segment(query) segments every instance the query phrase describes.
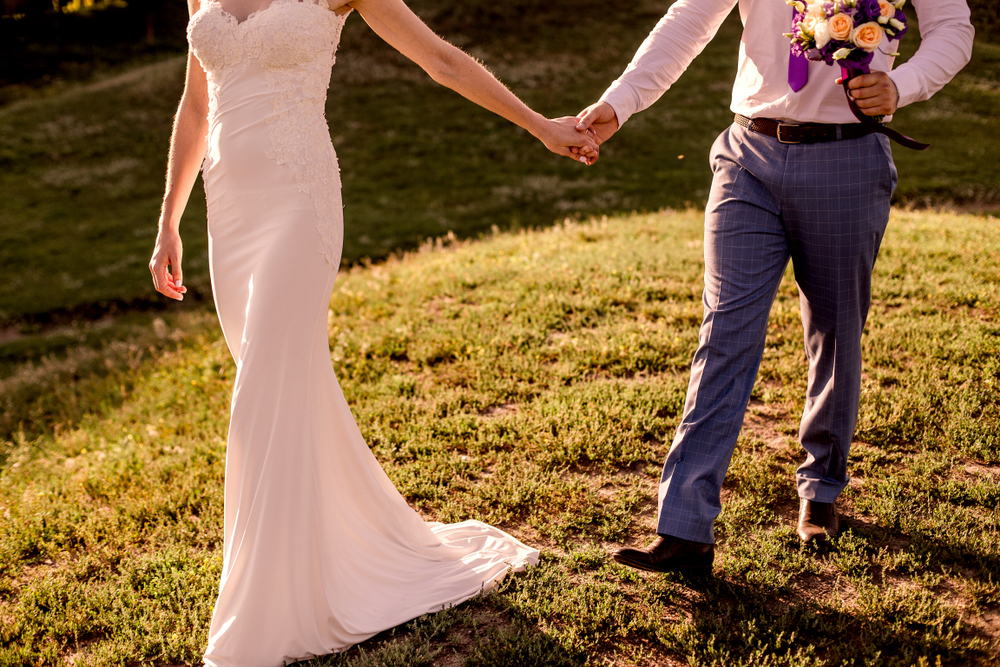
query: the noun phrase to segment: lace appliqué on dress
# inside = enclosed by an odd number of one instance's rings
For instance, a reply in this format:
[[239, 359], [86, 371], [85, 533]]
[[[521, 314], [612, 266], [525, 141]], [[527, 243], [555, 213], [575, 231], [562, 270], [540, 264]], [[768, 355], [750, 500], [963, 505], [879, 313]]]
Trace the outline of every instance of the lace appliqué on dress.
[[[261, 59], [269, 89], [273, 94], [274, 115], [267, 119], [272, 148], [264, 154], [279, 164], [289, 166], [295, 175], [299, 191], [310, 195], [316, 209], [321, 246], [320, 250], [331, 264], [338, 262], [342, 243], [342, 228], [340, 224], [342, 203], [338, 164], [329, 135], [325, 114], [325, 106], [331, 70], [335, 60], [335, 51], [346, 16], [334, 16], [327, 9], [322, 9], [327, 19], [336, 23], [331, 28], [302, 14], [305, 20], [301, 22], [283, 20], [280, 25], [273, 25]], [[300, 48], [313, 57], [320, 56], [311, 62], [302, 62], [306, 53], [293, 53]], [[300, 62], [298, 66], [289, 66], [290, 61]], [[288, 49], [280, 45], [297, 46]]]
[[[342, 243], [342, 229], [339, 223], [342, 206], [338, 166], [325, 116], [325, 104], [335, 53], [347, 14], [339, 16], [330, 11], [324, 0], [275, 0], [268, 6], [252, 13], [241, 22], [224, 10], [218, 0], [207, 0], [201, 10], [193, 16], [188, 26], [188, 39], [207, 73], [209, 100], [208, 119], [210, 137], [218, 115], [220, 92], [227, 79], [239, 67], [246, 67], [249, 61], [257, 60], [264, 71], [264, 78], [273, 97], [273, 114], [266, 119], [271, 146], [265, 156], [293, 170], [300, 192], [310, 195], [317, 213], [321, 252], [331, 264], [338, 262]], [[211, 146], [207, 146], [203, 170], [212, 167]]]

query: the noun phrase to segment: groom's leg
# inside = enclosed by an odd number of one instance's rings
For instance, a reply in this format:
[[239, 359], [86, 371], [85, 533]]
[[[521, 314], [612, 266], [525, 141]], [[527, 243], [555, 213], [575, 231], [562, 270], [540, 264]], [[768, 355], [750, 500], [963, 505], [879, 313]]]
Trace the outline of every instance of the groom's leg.
[[886, 139], [876, 134], [858, 139], [807, 146], [796, 146], [788, 158], [797, 165], [787, 183], [785, 216], [800, 301], [809, 369], [807, 394], [800, 430], [800, 440], [809, 455], [796, 474], [799, 497], [821, 503], [833, 503], [848, 482], [847, 460], [858, 413], [862, 365], [861, 339], [871, 299], [871, 275], [888, 219], [890, 198], [897, 179]]
[[720, 136], [712, 150], [713, 182], [705, 219], [705, 265], [704, 316], [681, 423], [665, 463], [659, 490], [658, 533], [704, 543], [714, 542], [713, 523], [720, 510], [720, 488], [731, 459], [763, 351], [769, 312], [789, 257], [779, 205], [772, 193], [781, 186], [786, 147], [760, 135], [749, 136], [746, 130], [735, 125]]

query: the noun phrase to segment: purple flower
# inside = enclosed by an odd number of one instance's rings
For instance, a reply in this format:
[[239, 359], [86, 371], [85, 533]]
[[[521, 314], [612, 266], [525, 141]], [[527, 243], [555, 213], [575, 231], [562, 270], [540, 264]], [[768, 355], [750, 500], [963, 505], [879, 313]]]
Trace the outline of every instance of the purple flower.
[[858, 0], [856, 13], [854, 15], [857, 24], [875, 21], [880, 17], [881, 13], [878, 0]]
[[839, 62], [844, 66], [847, 66], [854, 69], [861, 69], [867, 67], [871, 62], [875, 54], [867, 52], [859, 48], [857, 48], [852, 51], [850, 55]]
[[899, 40], [908, 30], [908, 26], [906, 16], [902, 9], [897, 9], [895, 16], [893, 18], [903, 24], [902, 29], [897, 29], [895, 35], [889, 38], [891, 40]]

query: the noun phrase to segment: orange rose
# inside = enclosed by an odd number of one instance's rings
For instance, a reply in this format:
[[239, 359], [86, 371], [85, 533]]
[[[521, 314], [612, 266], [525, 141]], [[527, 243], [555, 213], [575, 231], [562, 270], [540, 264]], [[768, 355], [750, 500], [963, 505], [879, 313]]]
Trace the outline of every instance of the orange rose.
[[851, 35], [851, 40], [855, 45], [864, 50], [870, 52], [878, 48], [881, 44], [884, 38], [884, 33], [881, 27], [875, 22], [868, 22], [854, 29]]
[[849, 38], [854, 27], [852, 18], [846, 14], [838, 13], [831, 16], [828, 22], [830, 37], [835, 40], [845, 40]]
[[895, 6], [890, 2], [886, 0], [879, 0], [880, 16], [886, 18], [891, 18], [895, 16], [896, 10]]

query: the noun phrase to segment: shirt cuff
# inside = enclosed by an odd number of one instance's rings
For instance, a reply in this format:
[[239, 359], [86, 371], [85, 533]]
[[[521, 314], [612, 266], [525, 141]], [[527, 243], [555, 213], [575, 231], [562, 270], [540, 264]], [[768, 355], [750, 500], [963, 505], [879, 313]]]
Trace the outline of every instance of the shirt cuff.
[[889, 72], [889, 76], [896, 86], [899, 97], [897, 106], [902, 107], [926, 99], [919, 73], [905, 64]]
[[631, 87], [619, 80], [614, 82], [605, 92], [601, 97], [598, 102], [606, 102], [612, 107], [616, 115], [620, 129], [632, 114], [636, 113], [637, 107], [635, 100], [635, 94]]

